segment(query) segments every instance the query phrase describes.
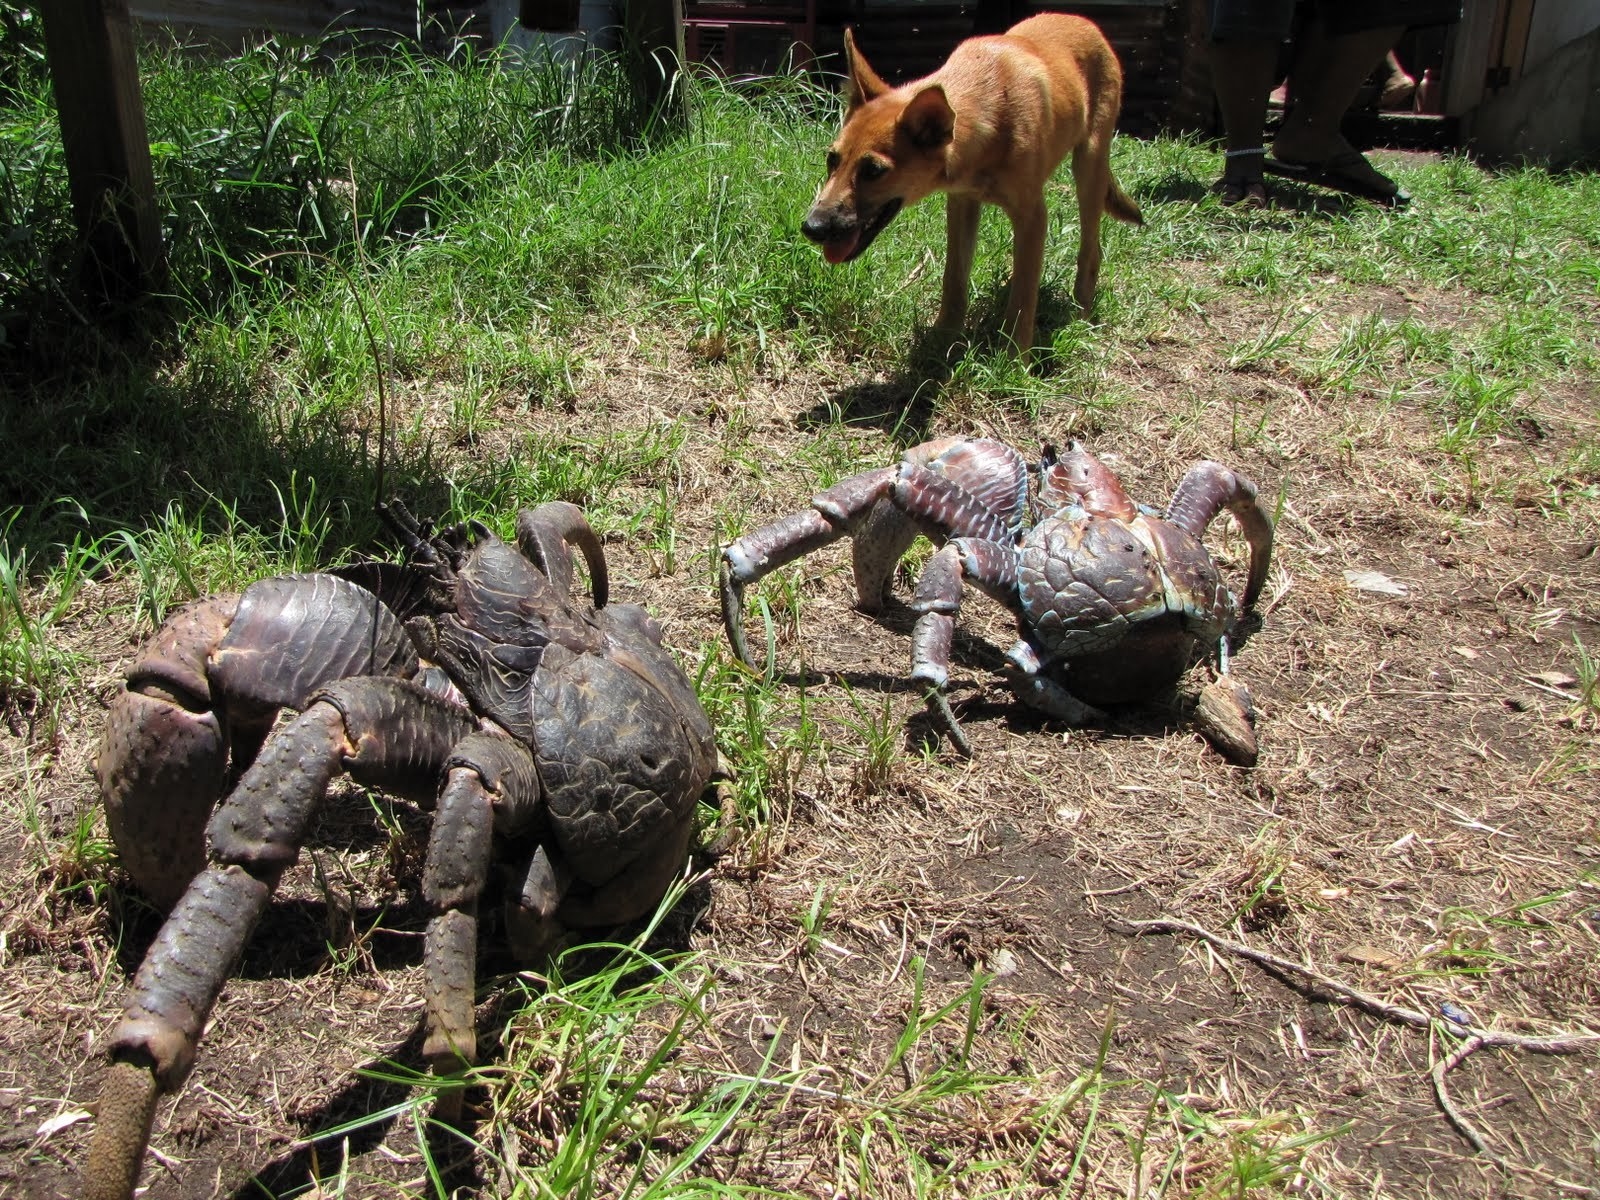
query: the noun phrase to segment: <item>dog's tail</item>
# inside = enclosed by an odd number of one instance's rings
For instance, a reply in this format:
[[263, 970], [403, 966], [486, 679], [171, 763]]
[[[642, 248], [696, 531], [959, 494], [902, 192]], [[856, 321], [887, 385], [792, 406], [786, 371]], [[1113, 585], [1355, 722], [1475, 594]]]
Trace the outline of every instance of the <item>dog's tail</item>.
[[1114, 176], [1109, 176], [1106, 201], [1106, 211], [1115, 218], [1133, 225], [1144, 225], [1144, 219], [1138, 205], [1121, 187]]

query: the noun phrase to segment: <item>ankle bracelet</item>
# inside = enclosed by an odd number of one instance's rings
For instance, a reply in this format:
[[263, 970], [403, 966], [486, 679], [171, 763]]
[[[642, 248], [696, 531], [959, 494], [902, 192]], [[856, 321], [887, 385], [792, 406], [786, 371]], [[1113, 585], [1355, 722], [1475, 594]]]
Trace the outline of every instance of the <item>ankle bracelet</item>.
[[1228, 150], [1223, 154], [1226, 159], [1255, 155], [1265, 156], [1265, 151], [1264, 147], [1255, 147], [1255, 148]]

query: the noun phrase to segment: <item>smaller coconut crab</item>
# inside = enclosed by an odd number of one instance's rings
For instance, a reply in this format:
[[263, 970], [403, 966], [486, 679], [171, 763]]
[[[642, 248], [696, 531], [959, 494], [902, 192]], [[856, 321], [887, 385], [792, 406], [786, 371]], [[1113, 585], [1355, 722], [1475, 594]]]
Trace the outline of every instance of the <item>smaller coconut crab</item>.
[[[919, 615], [913, 631], [911, 679], [925, 688], [931, 716], [963, 756], [972, 750], [945, 697], [954, 625], [966, 582], [989, 594], [1016, 615], [1019, 639], [1006, 655], [1008, 676], [1019, 698], [1056, 719], [1078, 726], [1104, 715], [1095, 707], [1143, 700], [1175, 684], [1199, 653], [1217, 652], [1221, 678], [1201, 696], [1195, 715], [1200, 728], [1230, 759], [1253, 764], [1255, 747], [1248, 693], [1227, 675], [1227, 637], [1263, 589], [1270, 563], [1274, 528], [1252, 482], [1218, 462], [1202, 461], [1189, 468], [1163, 514], [1133, 503], [1113, 473], [1074, 441], [1063, 454], [1047, 444], [1037, 468], [1037, 495], [1029, 497], [1029, 466], [1019, 451], [994, 439], [950, 439], [925, 442], [906, 451], [900, 462], [846, 479], [813, 497], [810, 507], [736, 539], [722, 550], [721, 587], [725, 628], [738, 658], [755, 667], [743, 630], [745, 589], [769, 572], [834, 541], [850, 536], [859, 609], [876, 613], [886, 600], [896, 565], [920, 532], [939, 547], [922, 571], [910, 607]], [[1201, 539], [1209, 523], [1225, 508], [1235, 516], [1249, 545], [1250, 561], [1242, 602], [1236, 603]]]
[[[661, 628], [640, 606], [611, 603], [600, 541], [576, 506], [553, 502], [518, 514], [514, 545], [477, 523], [432, 534], [397, 504], [379, 510], [406, 548], [408, 562], [264, 579], [235, 595], [210, 596], [175, 612], [148, 643], [111, 708], [96, 765], [111, 834], [136, 885], [171, 913], [128, 990], [123, 1019], [109, 1039], [110, 1058], [82, 1190], [92, 1200], [124, 1200], [136, 1183], [159, 1093], [177, 1090], [193, 1065], [209, 1012], [336, 777], [344, 774], [434, 812], [420, 889], [429, 914], [423, 948], [426, 1001], [423, 1054], [437, 1073], [455, 1072], [476, 1059], [474, 1002], [479, 900], [492, 877], [504, 881], [506, 937], [519, 961], [537, 963], [570, 929], [615, 926], [653, 910], [687, 862], [697, 800], [718, 771], [713, 729], [688, 680], [661, 643]], [[574, 600], [575, 548], [589, 567], [591, 602]], [[452, 1120], [460, 1107], [460, 1088], [446, 1088], [435, 1115]]]

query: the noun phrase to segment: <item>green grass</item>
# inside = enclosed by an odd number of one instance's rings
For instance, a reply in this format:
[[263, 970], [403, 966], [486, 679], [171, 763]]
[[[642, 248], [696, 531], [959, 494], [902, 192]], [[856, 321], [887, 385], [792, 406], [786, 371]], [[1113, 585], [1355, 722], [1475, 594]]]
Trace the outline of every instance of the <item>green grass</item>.
[[[91, 536], [147, 520], [177, 494], [196, 502], [223, 493], [252, 522], [273, 512], [273, 485], [296, 473], [348, 494], [372, 493], [378, 435], [369, 321], [390, 387], [449, 387], [456, 395], [450, 439], [470, 445], [492, 426], [497, 399], [515, 397], [531, 411], [571, 400], [582, 361], [573, 335], [640, 313], [750, 374], [775, 357], [804, 363], [819, 353], [888, 365], [934, 286], [922, 248], [938, 239], [938, 204], [914, 207], [875, 251], [871, 270], [829, 271], [793, 228], [827, 140], [830, 102], [799, 81], [758, 89], [698, 86], [689, 134], [642, 149], [619, 133], [630, 112], [618, 75], [598, 59], [573, 78], [550, 66], [504, 71], [485, 58], [315, 61], [311, 48], [271, 42], [244, 58], [182, 71], [174, 59], [146, 62], [147, 107], [176, 294], [145, 354], [90, 340], [92, 374], [73, 367], [85, 350], [64, 264], [70, 241], [60, 156], [44, 97], [30, 94], [0, 115], [5, 163], [0, 225], [20, 232], [0, 248], [0, 314], [17, 362], [54, 359], [55, 371], [11, 376], [21, 402], [0, 417], [8, 444], [56, 444], [43, 495], [35, 472], [0, 466], [17, 511], [12, 533], [58, 543], [75, 525]], [[1309, 385], [1336, 395], [1380, 382], [1402, 365], [1433, 376], [1442, 450], [1460, 456], [1516, 419], [1538, 379], [1596, 368], [1591, 311], [1574, 302], [1600, 290], [1593, 225], [1595, 177], [1553, 178], [1535, 170], [1492, 175], [1452, 158], [1407, 175], [1419, 201], [1401, 216], [1217, 221], [1207, 199], [1156, 206], [1147, 229], [1108, 226], [1106, 291], [1096, 323], [1058, 323], [1044, 374], [1023, 373], [997, 352], [969, 356], [929, 398], [938, 408], [1014, 408], [1031, 418], [1069, 395], [1088, 413], [1121, 400], [1112, 372], [1121, 347], [1159, 336], [1171, 313], [1234, 288], [1269, 298], [1276, 322], [1232, 354], [1235, 364], [1289, 360]], [[1425, 320], [1323, 316], [1325, 302], [1354, 287], [1460, 288], [1482, 298], [1465, 334], [1441, 341]], [[1137, 193], [1208, 175], [1208, 152], [1187, 143], [1121, 141], [1116, 166]], [[392, 421], [389, 482], [439, 500], [441, 435]], [[983, 222], [977, 312], [992, 322], [1007, 255], [1004, 222], [991, 211]], [[1071, 261], [1058, 238], [1046, 276], [1046, 308], [1063, 313]], [[62, 494], [82, 505], [81, 520], [44, 506]], [[334, 534], [352, 543], [372, 533], [360, 517]], [[1225, 265], [1199, 275], [1174, 269], [1196, 259]]]
[[[180, 602], [384, 546], [371, 500], [400, 493], [416, 512], [508, 528], [517, 505], [569, 499], [704, 607], [713, 604], [711, 549], [678, 512], [693, 437], [715, 441], [699, 463], [721, 490], [714, 536], [733, 537], [781, 481], [789, 506], [932, 431], [1033, 426], [1063, 439], [1143, 403], [1140, 420], [1177, 433], [1204, 414], [1177, 387], [1146, 397], [1129, 362], [1183, 342], [1197, 316], [1248, 309], [1202, 347], [1238, 376], [1284, 386], [1319, 408], [1422, 414], [1433, 439], [1429, 469], [1483, 500], [1486, 452], [1600, 377], [1600, 176], [1485, 170], [1458, 156], [1404, 169], [1415, 204], [1399, 215], [1334, 206], [1240, 216], [1205, 195], [1218, 156], [1190, 139], [1118, 140], [1115, 169], [1147, 210], [1145, 229], [1107, 226], [1104, 294], [1093, 321], [1068, 319], [1074, 236], [1051, 234], [1043, 304], [1049, 348], [1038, 370], [1023, 370], [994, 344], [1010, 241], [998, 212], [985, 214], [978, 253], [973, 350], [947, 371], [922, 372], [905, 348], [937, 295], [938, 204], [908, 210], [857, 269], [830, 269], [795, 231], [831, 136], [837, 100], [804, 79], [690, 84], [687, 131], [646, 130], [614, 62], [508, 70], [487, 56], [323, 58], [314, 47], [276, 40], [238, 58], [198, 66], [150, 52], [141, 67], [173, 288], [150, 309], [92, 322], [72, 280], [71, 224], [61, 151], [43, 75], [19, 57], [0, 104], [0, 444], [11, 448], [0, 466], [0, 710], [53, 728], [64, 697], [85, 681], [84, 610], [111, 608], [146, 633]], [[1329, 1132], [1277, 1110], [1213, 1117], [1144, 1082], [1107, 1079], [1105, 1053], [1071, 1081], [996, 1065], [1027, 1022], [988, 1020], [984, 973], [933, 993], [919, 957], [907, 965], [902, 1022], [886, 1053], [832, 1098], [840, 1118], [825, 1131], [840, 1177], [865, 1195], [892, 1179], [915, 1195], [1025, 1195], [1035, 1166], [1064, 1190], [1113, 1146], [1144, 1171], [1151, 1194], [1286, 1195]], [[504, 1167], [515, 1157], [503, 1138], [556, 1120], [564, 1137], [511, 1172], [522, 1196], [748, 1194], [762, 1189], [714, 1181], [702, 1164], [728, 1130], [750, 1132], [823, 1077], [819, 1063], [762, 1060], [749, 1071], [676, 1062], [711, 1021], [713, 964], [628, 946], [598, 972], [518, 985], [501, 1062], [483, 1067], [494, 1109], [481, 1153]], [[799, 570], [777, 572], [750, 594], [751, 644], [776, 647], [764, 673], [745, 671], [720, 643], [701, 646], [692, 672], [734, 771], [732, 815], [749, 871], [770, 867], [816, 775], [839, 763], [857, 794], [883, 793], [905, 761], [889, 698], [852, 691], [848, 715], [824, 721], [803, 685], [775, 679], [815, 627]], [[630, 336], [649, 363], [680, 347], [729, 399], [703, 432], [680, 417], [557, 422], [586, 403]], [[889, 416], [821, 396], [801, 447], [778, 463], [753, 438], [765, 385], [805, 370], [836, 382], [887, 376]], [[1591, 413], [1586, 432], [1539, 481], [1538, 504], [1555, 519], [1600, 496], [1600, 456]], [[103, 877], [106, 845], [82, 822], [53, 832], [34, 822], [41, 860], [64, 889]], [[1261, 844], [1233, 899], [1246, 926], [1285, 912], [1285, 851]], [[793, 917], [803, 957], [821, 959], [837, 887], [810, 885]], [[1436, 954], [1441, 973], [1495, 971], [1503, 962], [1458, 928]], [[1271, 399], [1235, 398], [1235, 447], [1282, 434]], [[1593, 652], [1577, 641], [1574, 719], [1592, 730], [1599, 710]], [[1373, 289], [1425, 299], [1404, 317], [1366, 307]], [[1069, 189], [1051, 191], [1053, 231], [1074, 226]], [[1004, 1118], [1009, 1134], [988, 1143], [971, 1132]]]

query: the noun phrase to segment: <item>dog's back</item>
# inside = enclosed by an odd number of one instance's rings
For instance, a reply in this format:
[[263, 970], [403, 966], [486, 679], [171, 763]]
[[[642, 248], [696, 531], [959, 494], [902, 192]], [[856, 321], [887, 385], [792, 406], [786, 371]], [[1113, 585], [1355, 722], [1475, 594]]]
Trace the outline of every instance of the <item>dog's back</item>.
[[[1070, 152], [1089, 153], [1107, 149], [1122, 107], [1123, 75], [1119, 59], [1097, 25], [1081, 16], [1045, 12], [1022, 21], [997, 37], [1009, 43], [1019, 43], [1035, 56], [1049, 79], [1048, 99], [1054, 120], [1044, 123], [1052, 134], [1049, 147], [1040, 147], [1049, 159], [1046, 177]], [[1114, 217], [1133, 224], [1143, 224], [1142, 212], [1111, 178], [1107, 195], [1107, 211]]]

